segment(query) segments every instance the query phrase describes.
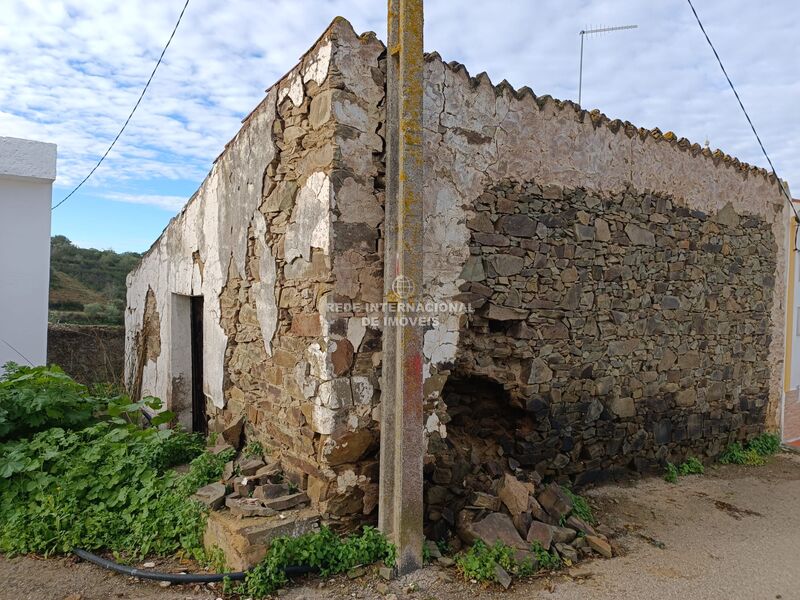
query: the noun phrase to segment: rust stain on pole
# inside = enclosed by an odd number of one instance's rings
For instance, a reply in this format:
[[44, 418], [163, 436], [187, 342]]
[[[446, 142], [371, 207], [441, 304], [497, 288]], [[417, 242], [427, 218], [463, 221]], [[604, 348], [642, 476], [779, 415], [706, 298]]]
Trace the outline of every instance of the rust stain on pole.
[[[423, 164], [422, 141], [423, 77], [423, 0], [388, 0], [387, 118], [387, 185], [385, 227], [386, 231], [384, 285], [387, 302], [414, 303], [419, 299], [423, 284], [422, 256], [423, 210]], [[383, 365], [379, 526], [397, 546], [397, 574], [403, 574], [422, 566], [423, 518], [423, 392], [422, 357], [423, 333], [418, 319], [385, 324], [383, 336]], [[403, 313], [392, 313], [386, 316], [402, 317]]]

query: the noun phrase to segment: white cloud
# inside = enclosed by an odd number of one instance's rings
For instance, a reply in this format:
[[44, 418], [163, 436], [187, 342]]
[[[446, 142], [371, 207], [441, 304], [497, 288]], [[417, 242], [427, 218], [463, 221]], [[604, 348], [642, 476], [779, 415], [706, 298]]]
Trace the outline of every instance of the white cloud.
[[124, 194], [126, 193], [105, 193], [100, 197], [117, 202], [149, 205], [164, 209], [174, 213], [180, 210], [187, 201], [187, 198], [180, 196], [158, 195]]
[[[426, 4], [426, 48], [466, 64], [472, 75], [486, 69], [495, 83], [505, 78], [516, 86], [528, 85], [538, 94], [576, 98], [579, 40], [577, 32], [588, 25], [638, 24], [640, 29], [587, 39], [584, 78], [584, 104], [641, 126], [662, 128], [701, 143], [708, 137], [713, 146], [762, 166], [765, 162], [686, 4], [681, 0], [634, 2], [623, 0], [506, 0], [502, 3], [429, 0]], [[287, 71], [338, 13], [350, 18], [358, 32], [373, 29], [384, 39], [386, 3], [381, 0], [191, 0], [183, 22], [148, 93], [125, 134], [86, 187], [115, 201], [124, 196], [175, 210], [174, 197], [130, 193], [138, 187], [152, 191], [155, 179], [202, 181], [212, 162], [269, 85]], [[117, 132], [144, 84], [183, 4], [182, 0], [123, 2], [116, 0], [27, 0], [23, 2], [0, 2], [0, 134], [54, 141], [59, 144], [59, 186], [74, 185], [83, 178]], [[698, 4], [698, 8], [781, 174], [800, 189], [800, 138], [794, 114], [800, 95], [796, 70], [800, 53], [792, 27], [800, 18], [800, 4], [788, 0], [765, 3], [736, 0]]]

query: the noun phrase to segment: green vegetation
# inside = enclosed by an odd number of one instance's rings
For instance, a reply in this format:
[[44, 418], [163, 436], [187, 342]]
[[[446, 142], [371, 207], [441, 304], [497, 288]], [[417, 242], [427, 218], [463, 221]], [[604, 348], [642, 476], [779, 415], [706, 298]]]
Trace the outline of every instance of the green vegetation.
[[532, 560], [520, 562], [514, 558], [515, 550], [499, 541], [490, 547], [480, 540], [477, 540], [470, 549], [456, 557], [456, 566], [466, 580], [487, 581], [497, 581], [496, 565], [502, 567], [509, 575], [521, 577], [533, 574], [535, 568]]
[[673, 483], [677, 483], [679, 474], [678, 473], [678, 469], [674, 463], [668, 462], [666, 465], [664, 478], [666, 482]]
[[[211, 565], [222, 565], [220, 550], [203, 551], [202, 540], [206, 516], [204, 507], [188, 498], [201, 486], [220, 478], [226, 463], [235, 457], [233, 448], [215, 455], [206, 451], [203, 437], [177, 430], [138, 427], [142, 409], [161, 410], [160, 400], [150, 397], [134, 403], [125, 395], [102, 396], [73, 381], [56, 367], [27, 368], [10, 364], [0, 382], [0, 552], [11, 554], [37, 553], [46, 555], [70, 552], [74, 547], [111, 550], [119, 561], [151, 555], [166, 555], [178, 552]], [[326, 528], [297, 538], [282, 537], [274, 541], [267, 556], [235, 590], [248, 596], [263, 597], [286, 583], [285, 566], [309, 565], [327, 576], [381, 560], [393, 566], [396, 549], [376, 529], [365, 527], [362, 533], [342, 539]], [[175, 416], [164, 410], [151, 420], [156, 427], [170, 422]], [[189, 472], [182, 476], [170, 468], [191, 461]], [[264, 450], [250, 444], [251, 454]]]
[[100, 408], [101, 400], [90, 395], [86, 387], [77, 383], [57, 367], [28, 367], [8, 362], [5, 374], [0, 380], [0, 442], [27, 436], [56, 426], [66, 429], [82, 428], [92, 422], [94, 412]]
[[122, 325], [126, 299], [125, 277], [140, 261], [141, 255], [136, 253], [117, 253], [111, 250], [103, 250], [79, 248], [64, 236], [53, 236], [51, 240], [50, 315], [51, 322]]
[[665, 468], [665, 474], [664, 479], [671, 483], [677, 483], [679, 476], [684, 476], [704, 473], [704, 465], [695, 457], [689, 457], [686, 461], [677, 466], [669, 461]]
[[288, 580], [284, 570], [288, 566], [307, 565], [318, 569], [323, 577], [345, 572], [357, 566], [382, 561], [389, 566], [395, 565], [395, 548], [376, 528], [364, 527], [362, 534], [341, 538], [327, 528], [295, 538], [289, 537], [281, 537], [274, 540], [264, 560], [247, 574], [243, 584], [226, 587], [244, 597], [264, 597], [286, 584]]
[[252, 441], [247, 444], [243, 450], [244, 456], [248, 458], [261, 458], [264, 453], [264, 449], [261, 443], [257, 441]]
[[498, 582], [496, 568], [497, 564], [510, 575], [514, 577], [528, 577], [540, 570], [555, 570], [561, 568], [562, 564], [561, 560], [556, 552], [548, 552], [538, 542], [534, 542], [530, 549], [534, 558], [528, 558], [521, 560], [515, 559], [516, 550], [498, 541], [491, 547], [478, 539], [470, 549], [456, 557], [456, 566], [465, 579], [483, 582], [488, 581]]
[[[142, 409], [160, 410], [160, 401], [151, 397], [134, 403], [125, 395], [105, 397], [91, 396], [86, 388], [73, 382], [57, 368], [28, 368], [12, 366], [0, 382], [0, 410], [6, 433], [0, 441], [0, 553], [67, 553], [73, 548], [108, 549], [123, 556], [165, 555], [181, 551], [186, 555], [205, 560], [201, 540], [206, 515], [201, 505], [187, 499], [198, 487], [219, 478], [225, 463], [233, 454], [215, 456], [205, 453], [201, 437], [181, 431], [155, 428], [141, 429], [137, 424]], [[189, 473], [182, 477], [169, 467], [192, 460]], [[152, 419], [154, 426], [169, 422], [174, 416], [165, 410]], [[34, 412], [26, 406], [27, 401], [37, 404]]]
[[755, 466], [762, 465], [766, 462], [766, 458], [776, 453], [780, 448], [780, 439], [778, 435], [771, 433], [765, 433], [753, 439], [744, 446], [739, 442], [735, 442], [729, 445], [720, 457], [721, 464], [733, 464]]
[[593, 514], [591, 508], [585, 498], [571, 491], [568, 487], [562, 486], [562, 489], [572, 502], [573, 507], [571, 513], [581, 519], [585, 522], [592, 525], [596, 523], [596, 519]]
[[449, 541], [441, 539], [435, 542], [440, 553], [444, 556], [448, 555], [452, 553], [452, 549], [450, 545]]
[[748, 450], [753, 450], [761, 456], [767, 457], [775, 454], [780, 450], [781, 442], [780, 438], [777, 434], [771, 433], [764, 433], [750, 441], [747, 446]]
[[531, 548], [536, 558], [539, 569], [546, 570], [556, 570], [562, 567], [561, 559], [556, 552], [549, 552], [543, 548], [539, 542], [534, 542]]

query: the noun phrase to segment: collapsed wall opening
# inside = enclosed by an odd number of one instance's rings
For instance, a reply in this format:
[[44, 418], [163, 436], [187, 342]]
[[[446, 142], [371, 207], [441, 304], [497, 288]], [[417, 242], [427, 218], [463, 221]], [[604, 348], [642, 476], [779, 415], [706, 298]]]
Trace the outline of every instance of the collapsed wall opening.
[[449, 377], [441, 395], [447, 407], [447, 435], [433, 452], [434, 461], [425, 467], [425, 531], [427, 539], [444, 540], [457, 533], [459, 514], [466, 508], [498, 510], [498, 489], [506, 473], [513, 473], [520, 481], [540, 481], [533, 467], [539, 459], [535, 447], [538, 435], [535, 425], [535, 417], [514, 403], [511, 396], [502, 384], [482, 376], [456, 372]]

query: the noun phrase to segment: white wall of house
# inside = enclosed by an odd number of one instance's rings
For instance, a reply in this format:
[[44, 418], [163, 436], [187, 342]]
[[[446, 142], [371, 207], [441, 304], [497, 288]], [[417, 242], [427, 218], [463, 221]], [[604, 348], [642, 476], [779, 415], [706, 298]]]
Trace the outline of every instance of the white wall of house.
[[38, 365], [46, 363], [49, 277], [52, 184], [56, 177], [56, 144], [0, 136], [0, 367], [8, 361]]

